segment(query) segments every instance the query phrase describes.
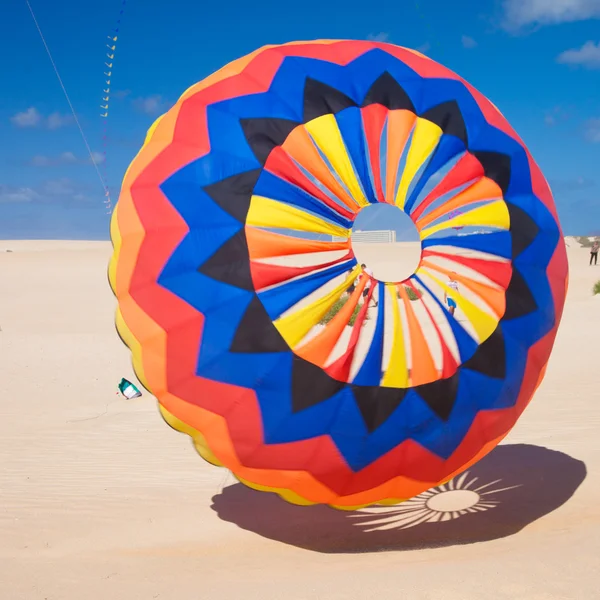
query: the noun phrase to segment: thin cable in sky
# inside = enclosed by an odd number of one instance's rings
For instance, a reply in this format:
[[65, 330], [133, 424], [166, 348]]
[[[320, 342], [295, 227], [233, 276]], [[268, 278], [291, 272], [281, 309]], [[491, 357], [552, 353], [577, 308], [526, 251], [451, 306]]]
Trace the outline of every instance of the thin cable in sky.
[[106, 194], [107, 188], [105, 181], [99, 169], [84, 132], [82, 128], [76, 113], [58, 70], [37, 20], [34, 12], [30, 4], [29, 0], [25, 0], [32, 17], [45, 48], [63, 92], [68, 103], [74, 119], [88, 152], [91, 161], [102, 185], [104, 193]]

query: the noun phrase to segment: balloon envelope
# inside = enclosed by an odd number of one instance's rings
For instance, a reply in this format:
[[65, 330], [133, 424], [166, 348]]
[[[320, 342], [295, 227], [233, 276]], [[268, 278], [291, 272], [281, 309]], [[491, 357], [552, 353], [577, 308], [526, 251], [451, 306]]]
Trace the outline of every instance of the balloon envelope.
[[[417, 52], [385, 43], [325, 40], [266, 47], [232, 63], [191, 88], [150, 129], [143, 147], [128, 169], [112, 222], [114, 254], [108, 274], [118, 300], [117, 329], [132, 353], [137, 377], [157, 397], [162, 415], [171, 426], [191, 436], [200, 454], [212, 464], [228, 467], [243, 483], [300, 504], [323, 503], [346, 509], [378, 502], [397, 503], [453, 477], [489, 452], [510, 431], [542, 379], [562, 313], [567, 280], [565, 248], [549, 186], [526, 148], [498, 110], [460, 77]], [[355, 216], [364, 206], [385, 201], [410, 214], [421, 236], [421, 264], [405, 282], [384, 282], [361, 274], [349, 238]], [[336, 316], [321, 324], [335, 305]], [[438, 182], [425, 194], [427, 182]], [[457, 235], [455, 226], [471, 232]], [[446, 168], [440, 181], [432, 177]]]

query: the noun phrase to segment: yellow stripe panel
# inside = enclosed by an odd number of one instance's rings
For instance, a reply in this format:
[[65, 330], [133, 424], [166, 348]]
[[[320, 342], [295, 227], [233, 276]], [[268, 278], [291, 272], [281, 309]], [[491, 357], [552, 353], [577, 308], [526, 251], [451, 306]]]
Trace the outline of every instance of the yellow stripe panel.
[[117, 295], [117, 267], [121, 249], [122, 241], [118, 224], [117, 219], [118, 205], [111, 215], [110, 226], [110, 235], [113, 247], [113, 253], [110, 260], [108, 270], [108, 277], [110, 286], [114, 294]]
[[430, 271], [424, 268], [420, 268], [416, 273], [425, 274], [438, 284], [446, 293], [449, 296], [454, 299], [458, 307], [466, 316], [473, 326], [478, 336], [480, 344], [484, 341], [491, 335], [498, 325], [498, 319], [490, 315], [479, 308], [463, 296], [458, 294], [430, 272]]
[[306, 212], [293, 206], [271, 199], [254, 195], [251, 200], [250, 208], [247, 216], [246, 225], [258, 227], [279, 228], [310, 232], [327, 234], [349, 238], [350, 230], [331, 223], [319, 217]]
[[170, 427], [178, 431], [189, 435], [192, 439], [196, 450], [204, 460], [215, 466], [222, 467], [223, 465], [215, 456], [209, 447], [204, 436], [200, 433], [173, 415], [168, 411], [159, 403], [158, 407], [162, 417]]
[[275, 492], [283, 499], [291, 504], [302, 506], [310, 506], [316, 504], [302, 497], [291, 490], [274, 488], [254, 483], [240, 477], [234, 473], [234, 475], [241, 483], [254, 490], [262, 492]]
[[327, 294], [301, 309], [274, 321], [274, 324], [282, 336], [292, 348], [296, 347], [308, 333], [327, 313], [344, 292], [356, 278], [362, 269], [357, 265], [353, 270], [351, 275], [335, 288]]
[[504, 200], [498, 200], [479, 207], [436, 225], [426, 228], [421, 231], [421, 239], [424, 239], [440, 231], [458, 226], [467, 226], [494, 227], [506, 230], [510, 229], [510, 215]]
[[328, 114], [317, 118], [306, 124], [305, 127], [322, 153], [326, 156], [336, 173], [346, 186], [355, 201], [362, 207], [369, 205], [358, 180], [340, 132], [334, 115]]
[[408, 369], [407, 364], [405, 346], [396, 288], [396, 284], [388, 283], [386, 287], [388, 291], [393, 311], [393, 325], [392, 346], [390, 358], [381, 385], [384, 387], [405, 388], [409, 387]]
[[115, 316], [115, 325], [120, 336], [132, 353], [132, 360], [134, 371], [138, 379], [147, 390], [152, 391], [148, 380], [145, 374], [142, 353], [142, 347], [129, 328], [126, 323], [119, 307], [117, 309]]
[[148, 130], [144, 141], [143, 146], [147, 145], [150, 141], [151, 138], [158, 127], [161, 121], [165, 115], [163, 114], [158, 117], [153, 123]]
[[443, 132], [441, 128], [435, 124], [425, 119], [417, 118], [406, 162], [395, 199], [395, 203], [399, 208], [403, 209], [405, 204], [408, 191], [411, 183], [419, 170], [436, 147]]

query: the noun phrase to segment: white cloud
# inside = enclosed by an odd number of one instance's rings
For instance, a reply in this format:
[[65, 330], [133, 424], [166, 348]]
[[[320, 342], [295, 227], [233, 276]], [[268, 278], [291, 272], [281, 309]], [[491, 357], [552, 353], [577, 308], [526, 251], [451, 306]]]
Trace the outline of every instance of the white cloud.
[[73, 180], [66, 178], [61, 178], [45, 181], [41, 188], [46, 195], [53, 196], [71, 196], [77, 194], [77, 186]]
[[65, 206], [102, 204], [102, 197], [98, 186], [91, 188], [97, 192], [91, 198], [87, 185], [68, 178], [60, 178], [46, 180], [35, 186], [12, 186], [0, 184], [0, 203], [20, 203], [57, 204]]
[[556, 59], [558, 63], [584, 67], [590, 69], [600, 69], [600, 42], [596, 43], [592, 41], [587, 41], [581, 48], [575, 49], [570, 49], [563, 52]]
[[367, 39], [371, 41], [382, 42], [388, 42], [390, 38], [390, 37], [389, 33], [385, 32], [378, 32], [380, 33], [372, 34], [368, 34]]
[[554, 193], [555, 192], [576, 192], [588, 190], [596, 187], [596, 181], [579, 176], [574, 178], [564, 179], [550, 179], [549, 182]]
[[31, 107], [26, 110], [15, 114], [10, 120], [16, 126], [22, 128], [45, 127], [51, 130], [55, 130], [67, 125], [71, 125], [74, 121], [72, 115], [63, 115], [57, 112], [52, 113], [46, 117], [39, 112], [35, 107]]
[[472, 37], [466, 35], [462, 35], [461, 40], [461, 42], [464, 48], [469, 49], [475, 48], [478, 44]]
[[544, 121], [547, 126], [551, 127], [567, 121], [572, 117], [570, 110], [565, 108], [561, 106], [554, 106], [552, 109], [545, 111]]
[[17, 113], [12, 117], [11, 116], [11, 121], [15, 126], [23, 128], [28, 127], [35, 127], [39, 125], [42, 120], [42, 116], [39, 112], [35, 107], [30, 107], [25, 111]]
[[121, 100], [125, 98], [131, 94], [131, 90], [126, 89], [124, 90], [118, 90], [114, 92], [112, 94], [114, 98]]
[[94, 164], [98, 165], [104, 163], [105, 159], [105, 155], [103, 153], [97, 152], [92, 152], [92, 158], [88, 161], [92, 164]]
[[425, 54], [431, 49], [431, 45], [429, 42], [425, 42], [425, 43], [415, 49], [419, 52], [423, 54]]
[[0, 184], [0, 204], [5, 203], [27, 203], [39, 199], [39, 193], [31, 187], [23, 187], [11, 186]]
[[73, 117], [70, 115], [62, 115], [58, 112], [54, 112], [47, 117], [46, 124], [49, 130], [54, 130], [73, 124]]
[[44, 167], [55, 167], [65, 165], [78, 165], [101, 164], [104, 162], [105, 158], [104, 154], [99, 152], [92, 152], [92, 159], [88, 156], [82, 158], [78, 157], [72, 152], [64, 152], [56, 156], [36, 155], [30, 159], [27, 163], [30, 166], [43, 168]]
[[64, 163], [74, 163], [78, 162], [78, 160], [76, 156], [71, 152], [65, 152], [60, 155], [59, 156], [59, 160], [63, 162]]
[[573, 22], [596, 18], [600, 18], [600, 0], [503, 0], [504, 14], [504, 24], [507, 29], [512, 30], [531, 25], [535, 26], [552, 25], [567, 22]]
[[155, 116], [166, 111], [171, 105], [171, 103], [158, 94], [157, 94], [146, 97], [142, 97], [134, 99], [133, 102], [134, 107], [139, 111], [150, 116]]
[[46, 156], [42, 155], [36, 155], [28, 161], [29, 166], [40, 167], [44, 167], [51, 166], [52, 162], [50, 158]]
[[593, 118], [588, 120], [585, 124], [584, 133], [585, 137], [589, 142], [594, 143], [600, 143], [600, 118]]

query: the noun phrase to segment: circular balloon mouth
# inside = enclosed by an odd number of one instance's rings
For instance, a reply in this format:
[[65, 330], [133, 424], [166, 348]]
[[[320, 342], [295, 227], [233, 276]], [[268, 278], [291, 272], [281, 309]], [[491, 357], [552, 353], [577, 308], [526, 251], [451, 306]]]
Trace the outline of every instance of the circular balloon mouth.
[[420, 235], [411, 217], [398, 207], [387, 203], [376, 203], [362, 208], [357, 214], [352, 227], [351, 238], [352, 249], [357, 260], [363, 270], [367, 268], [375, 280], [386, 283], [403, 283], [415, 274], [421, 260], [422, 251]]
[[384, 321], [391, 321], [400, 340], [407, 331], [415, 348], [422, 348], [428, 360], [420, 361], [396, 344], [383, 348], [383, 357], [397, 368], [388, 370], [382, 384], [400, 388], [426, 384], [453, 374], [467, 354], [456, 335], [483, 342], [493, 333], [505, 308], [504, 292], [510, 278], [510, 264], [492, 257], [493, 262], [461, 256], [458, 237], [482, 233], [476, 229], [507, 229], [510, 220], [497, 182], [482, 176], [481, 162], [456, 138], [445, 136], [440, 125], [409, 110], [370, 105], [328, 113], [291, 127], [278, 146], [260, 146], [280, 123], [257, 123], [248, 135], [255, 152], [264, 152], [264, 165], [254, 185], [244, 230], [251, 264], [252, 285], [281, 337], [296, 354], [322, 368], [337, 380], [348, 381], [356, 377], [362, 355], [382, 339]]

